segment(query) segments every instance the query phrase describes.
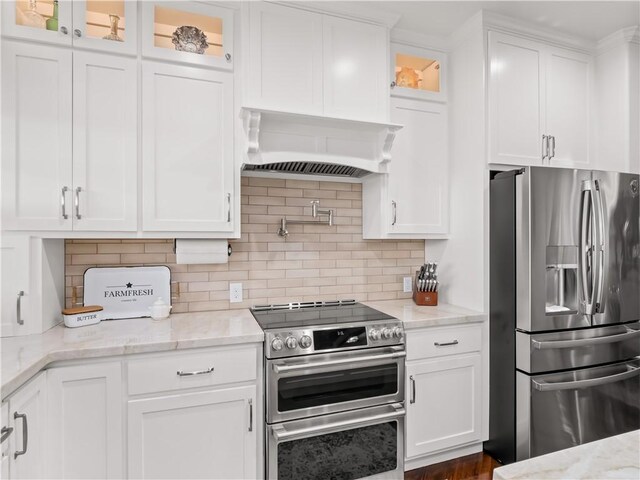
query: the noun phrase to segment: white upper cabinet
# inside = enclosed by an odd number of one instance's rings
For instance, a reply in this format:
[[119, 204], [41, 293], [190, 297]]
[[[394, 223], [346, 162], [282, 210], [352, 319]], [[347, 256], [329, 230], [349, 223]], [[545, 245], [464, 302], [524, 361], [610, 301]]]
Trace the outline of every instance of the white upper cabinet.
[[388, 118], [389, 86], [386, 74], [388, 62], [388, 33], [386, 28], [325, 15], [323, 21], [324, 108], [325, 115], [336, 117], [353, 118], [363, 120], [385, 122]]
[[592, 60], [588, 55], [501, 33], [489, 32], [489, 163], [524, 165], [547, 165], [582, 168], [588, 166], [590, 141], [589, 129], [591, 96]]
[[446, 53], [397, 43], [391, 43], [390, 76], [391, 95], [395, 96], [445, 102], [447, 101], [447, 62]]
[[290, 7], [252, 1], [249, 5], [249, 20], [246, 99], [250, 107], [378, 122], [388, 121], [388, 29], [384, 26], [370, 24]]
[[249, 20], [249, 40], [248, 44], [250, 61], [247, 62], [248, 102], [251, 106], [312, 114], [322, 114], [322, 16], [312, 12], [261, 2], [250, 3]]
[[186, 231], [220, 233], [226, 238], [233, 229], [235, 197], [235, 161], [233, 153], [233, 91], [232, 74], [201, 69], [149, 62], [143, 65], [143, 114], [142, 125], [143, 147], [142, 159], [143, 195], [143, 231]]
[[157, 2], [145, 1], [141, 3], [142, 13], [142, 55], [146, 57], [180, 62], [229, 70], [233, 69], [233, 10], [204, 3], [179, 1], [169, 2], [163, 1]]
[[130, 58], [84, 52], [74, 52], [73, 64], [73, 192], [74, 204], [72, 213], [74, 230], [123, 231], [136, 231], [137, 224], [137, 62]]
[[2, 45], [2, 184], [3, 228], [17, 230], [68, 230], [72, 228], [71, 212], [72, 164], [72, 51], [56, 47], [6, 41]]
[[93, 1], [42, 0], [2, 1], [2, 21], [3, 35], [11, 37], [45, 42], [117, 53], [135, 54], [137, 47], [137, 2], [128, 0]]
[[388, 174], [366, 176], [363, 185], [363, 238], [442, 238], [449, 231], [449, 174], [447, 108], [445, 104], [405, 98], [391, 98], [391, 121], [404, 126], [397, 132], [392, 151], [392, 160], [388, 165]]

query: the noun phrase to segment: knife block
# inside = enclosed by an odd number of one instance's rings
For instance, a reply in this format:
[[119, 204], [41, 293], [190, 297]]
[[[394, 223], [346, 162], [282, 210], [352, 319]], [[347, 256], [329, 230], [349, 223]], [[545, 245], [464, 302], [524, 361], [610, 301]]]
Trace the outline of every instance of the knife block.
[[417, 290], [417, 283], [418, 273], [417, 271], [415, 280], [413, 284], [413, 300], [417, 305], [422, 306], [438, 306], [438, 292], [423, 292]]

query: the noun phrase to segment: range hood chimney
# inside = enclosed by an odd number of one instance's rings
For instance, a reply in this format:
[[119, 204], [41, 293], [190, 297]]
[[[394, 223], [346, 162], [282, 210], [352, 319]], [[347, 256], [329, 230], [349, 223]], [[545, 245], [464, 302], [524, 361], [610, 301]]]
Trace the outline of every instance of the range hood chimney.
[[360, 178], [372, 173], [387, 173], [387, 163], [391, 160], [391, 149], [396, 133], [402, 126], [398, 125], [292, 113], [244, 107], [242, 111], [245, 139], [245, 145], [243, 153], [243, 169], [247, 171]]

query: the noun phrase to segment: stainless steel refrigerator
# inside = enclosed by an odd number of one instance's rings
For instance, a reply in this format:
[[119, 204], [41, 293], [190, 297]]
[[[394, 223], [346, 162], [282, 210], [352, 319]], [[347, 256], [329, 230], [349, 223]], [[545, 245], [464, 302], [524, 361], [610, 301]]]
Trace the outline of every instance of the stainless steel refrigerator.
[[505, 464], [640, 428], [640, 203], [638, 175], [582, 170], [528, 167], [510, 172], [493, 173], [490, 185], [490, 432], [484, 449]]

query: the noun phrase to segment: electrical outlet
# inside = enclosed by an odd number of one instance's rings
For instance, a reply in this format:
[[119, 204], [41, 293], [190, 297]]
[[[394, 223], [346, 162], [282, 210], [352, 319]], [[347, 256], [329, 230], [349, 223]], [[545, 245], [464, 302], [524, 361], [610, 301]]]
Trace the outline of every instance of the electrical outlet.
[[242, 283], [230, 283], [229, 288], [229, 299], [230, 303], [238, 303], [243, 301], [243, 296]]
[[403, 292], [406, 293], [411, 293], [412, 291], [412, 277], [404, 277], [403, 280]]

